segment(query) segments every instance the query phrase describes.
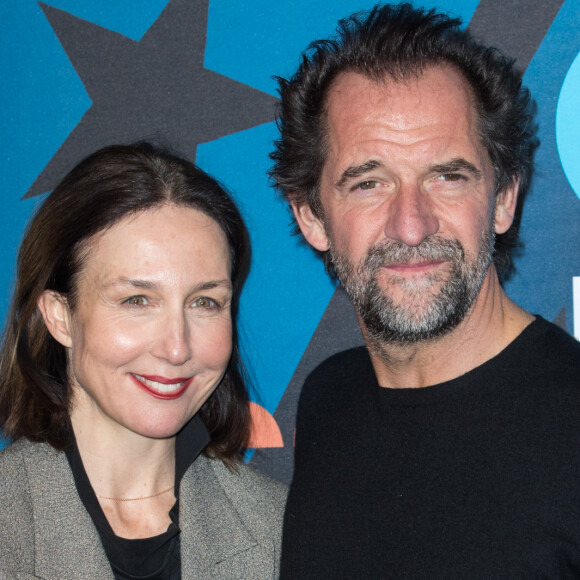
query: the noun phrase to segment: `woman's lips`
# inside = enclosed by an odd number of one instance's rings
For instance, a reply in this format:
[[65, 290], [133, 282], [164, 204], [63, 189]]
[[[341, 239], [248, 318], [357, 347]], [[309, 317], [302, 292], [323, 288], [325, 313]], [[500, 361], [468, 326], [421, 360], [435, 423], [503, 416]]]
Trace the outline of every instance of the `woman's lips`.
[[166, 400], [177, 399], [183, 394], [192, 382], [194, 377], [169, 379], [164, 377], [139, 375], [134, 373], [130, 373], [131, 378], [135, 381], [138, 386], [156, 398]]

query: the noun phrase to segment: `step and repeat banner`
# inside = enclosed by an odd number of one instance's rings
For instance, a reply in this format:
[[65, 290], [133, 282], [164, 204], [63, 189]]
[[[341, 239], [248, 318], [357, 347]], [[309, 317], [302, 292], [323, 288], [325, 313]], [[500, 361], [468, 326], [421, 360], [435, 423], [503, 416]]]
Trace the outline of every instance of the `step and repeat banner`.
[[[219, 179], [233, 194], [243, 212], [252, 236], [253, 266], [242, 297], [240, 324], [244, 355], [252, 381], [252, 405], [256, 426], [248, 459], [259, 468], [285, 481], [291, 479], [295, 408], [304, 378], [325, 358], [362, 341], [351, 306], [342, 291], [330, 282], [321, 263], [299, 238], [291, 236], [289, 212], [270, 185], [266, 174], [276, 130], [277, 91], [273, 75], [291, 75], [310, 41], [332, 35], [338, 19], [373, 6], [360, 0], [227, 1], [223, 0], [2, 0], [0, 7], [0, 86], [1, 166], [0, 310], [4, 312], [9, 302], [16, 252], [26, 221], [37, 204], [78, 160], [104, 145], [150, 139], [169, 146]], [[580, 0], [445, 0], [421, 3], [460, 17], [476, 36], [515, 57], [536, 100], [541, 144], [536, 157], [537, 172], [524, 212], [521, 232], [523, 248], [515, 260], [516, 272], [505, 285], [510, 296], [529, 311], [540, 314], [580, 338], [580, 98]]]

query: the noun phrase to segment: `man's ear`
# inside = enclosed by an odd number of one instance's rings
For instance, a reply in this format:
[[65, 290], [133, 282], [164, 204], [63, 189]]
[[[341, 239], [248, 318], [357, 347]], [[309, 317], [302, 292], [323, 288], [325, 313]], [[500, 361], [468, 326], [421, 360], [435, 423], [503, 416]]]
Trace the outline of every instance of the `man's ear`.
[[305, 239], [316, 249], [322, 252], [329, 250], [329, 243], [323, 222], [315, 216], [312, 210], [308, 204], [297, 205], [294, 201], [290, 203], [296, 220]]
[[37, 304], [49, 332], [59, 343], [66, 347], [72, 347], [71, 330], [71, 320], [69, 307], [66, 298], [59, 293], [51, 290], [45, 290], [39, 298]]
[[520, 180], [516, 178], [509, 186], [497, 194], [495, 212], [495, 230], [496, 234], [504, 234], [511, 226], [514, 219], [517, 203]]

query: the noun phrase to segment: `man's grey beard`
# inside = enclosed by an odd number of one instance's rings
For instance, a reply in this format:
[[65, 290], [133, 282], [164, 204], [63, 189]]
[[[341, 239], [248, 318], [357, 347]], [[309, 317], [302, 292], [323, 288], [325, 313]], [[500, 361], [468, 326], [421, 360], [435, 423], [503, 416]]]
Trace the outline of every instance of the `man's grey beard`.
[[[415, 343], [440, 337], [454, 329], [463, 319], [479, 292], [492, 257], [495, 239], [494, 223], [483, 235], [478, 256], [474, 261], [467, 262], [464, 249], [458, 240], [432, 236], [424, 240], [419, 246], [411, 247], [400, 242], [388, 241], [372, 246], [363, 260], [355, 269], [346, 256], [340, 254], [331, 243], [329, 252], [332, 265], [363, 321], [371, 341], [377, 343]], [[378, 274], [382, 267], [398, 263], [410, 263], [427, 260], [447, 261], [451, 269], [441, 273], [434, 273], [423, 279], [422, 283], [390, 275], [390, 284], [397, 284], [404, 294], [404, 303], [399, 304], [379, 285]], [[442, 284], [438, 293], [433, 293], [432, 286]], [[424, 302], [428, 294], [432, 295], [431, 300]]]

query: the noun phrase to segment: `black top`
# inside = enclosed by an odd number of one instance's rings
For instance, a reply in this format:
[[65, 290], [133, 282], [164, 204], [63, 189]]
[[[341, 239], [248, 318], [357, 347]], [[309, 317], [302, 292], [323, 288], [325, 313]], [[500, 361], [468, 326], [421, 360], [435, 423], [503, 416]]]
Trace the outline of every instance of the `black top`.
[[367, 351], [360, 347], [335, 356], [323, 363], [308, 377], [302, 393], [297, 418], [295, 473], [286, 508], [281, 575], [283, 579], [465, 579], [469, 580], [555, 578], [580, 578], [580, 343], [539, 317], [499, 355], [453, 381], [420, 389], [379, 388]]
[[179, 535], [179, 487], [182, 477], [193, 462], [209, 442], [209, 435], [203, 423], [196, 415], [180, 432], [176, 439], [176, 460], [175, 489], [176, 501], [169, 513], [171, 522], [166, 532], [154, 537], [142, 539], [127, 539], [116, 536], [104, 514], [88, 478], [81, 459], [76, 442], [65, 452], [72, 470], [77, 490], [100, 535], [103, 546], [117, 580], [180, 580], [181, 574]]

